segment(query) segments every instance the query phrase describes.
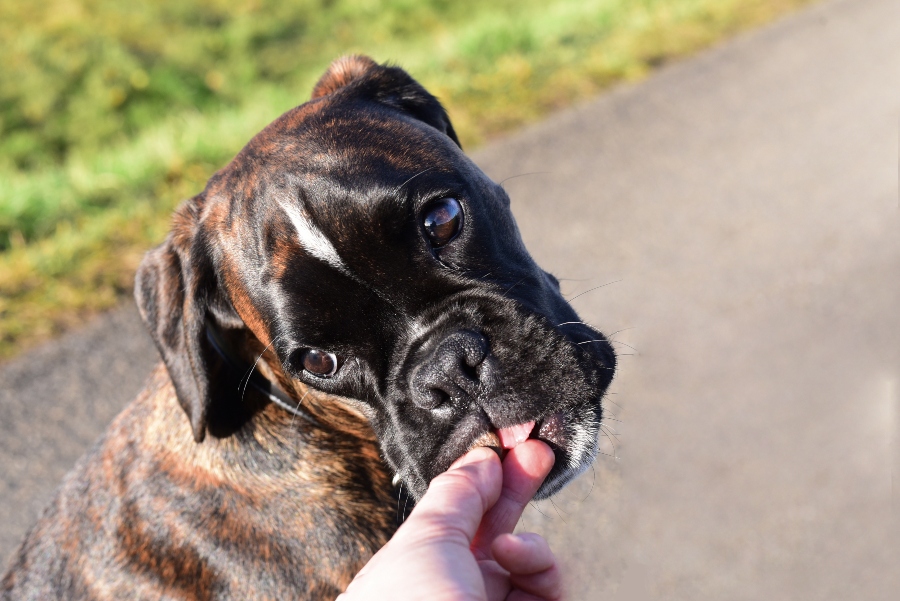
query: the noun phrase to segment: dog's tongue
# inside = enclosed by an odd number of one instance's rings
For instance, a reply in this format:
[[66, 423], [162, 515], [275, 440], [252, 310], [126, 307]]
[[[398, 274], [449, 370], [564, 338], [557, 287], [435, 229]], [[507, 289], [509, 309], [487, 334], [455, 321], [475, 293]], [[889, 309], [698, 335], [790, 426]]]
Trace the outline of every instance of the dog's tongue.
[[497, 433], [503, 449], [510, 449], [527, 440], [535, 425], [534, 420], [526, 423], [504, 428], [497, 429]]

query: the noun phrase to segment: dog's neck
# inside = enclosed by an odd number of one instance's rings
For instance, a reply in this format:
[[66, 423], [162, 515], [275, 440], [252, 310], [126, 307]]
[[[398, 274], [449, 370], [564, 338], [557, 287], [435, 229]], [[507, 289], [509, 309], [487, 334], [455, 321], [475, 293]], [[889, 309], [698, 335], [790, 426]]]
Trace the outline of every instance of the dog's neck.
[[[344, 587], [362, 566], [354, 551], [348, 560], [336, 552], [345, 536], [363, 543], [366, 557], [385, 543], [403, 516], [397, 512], [397, 496], [374, 439], [329, 428], [316, 427], [299, 418], [291, 425], [292, 415], [271, 403], [254, 414], [252, 422], [225, 438], [208, 435], [202, 443], [196, 443], [179, 404], [168, 373], [160, 366], [151, 376], [146, 390], [117, 417], [99, 449], [104, 467], [124, 462], [134, 469], [124, 470], [103, 469], [97, 477], [111, 478], [105, 488], [116, 490], [142, 491], [145, 496], [147, 483], [176, 483], [187, 491], [187, 498], [212, 497], [219, 509], [214, 518], [189, 512], [181, 517], [190, 532], [218, 522], [242, 526], [241, 532], [276, 532], [279, 543], [317, 565], [335, 566], [334, 579]], [[318, 512], [329, 506], [325, 499], [342, 499], [340, 533], [325, 529], [315, 544], [309, 544], [309, 533], [315, 529]], [[203, 541], [203, 537], [180, 543], [186, 548]], [[250, 551], [251, 555], [271, 547], [260, 544]], [[262, 397], [262, 393], [248, 389], [248, 396]], [[180, 556], [172, 552], [173, 563]]]

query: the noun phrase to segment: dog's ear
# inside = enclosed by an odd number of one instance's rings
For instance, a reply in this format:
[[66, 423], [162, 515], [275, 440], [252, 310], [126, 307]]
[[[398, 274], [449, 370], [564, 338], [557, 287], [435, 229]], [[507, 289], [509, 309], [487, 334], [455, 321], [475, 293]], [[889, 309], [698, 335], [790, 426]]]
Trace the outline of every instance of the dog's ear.
[[369, 57], [361, 55], [348, 55], [334, 60], [313, 88], [312, 97], [314, 99], [331, 94], [356, 80], [360, 79], [370, 71], [379, 69], [378, 64]]
[[457, 146], [461, 146], [452, 124], [446, 111], [440, 102], [401, 68], [387, 65], [379, 65], [369, 57], [358, 55], [353, 55], [336, 59], [314, 87], [312, 97], [314, 99], [342, 90], [362, 96], [403, 111], [417, 119], [434, 127], [452, 139]]
[[212, 394], [209, 383], [215, 378], [211, 371], [216, 363], [211, 346], [206, 337], [206, 319], [210, 311], [216, 284], [208, 252], [200, 231], [198, 198], [186, 202], [176, 211], [171, 232], [163, 243], [146, 254], [137, 272], [135, 280], [135, 296], [140, 313], [160, 353], [175, 387], [178, 399], [189, 418], [195, 440], [200, 443], [205, 437]]

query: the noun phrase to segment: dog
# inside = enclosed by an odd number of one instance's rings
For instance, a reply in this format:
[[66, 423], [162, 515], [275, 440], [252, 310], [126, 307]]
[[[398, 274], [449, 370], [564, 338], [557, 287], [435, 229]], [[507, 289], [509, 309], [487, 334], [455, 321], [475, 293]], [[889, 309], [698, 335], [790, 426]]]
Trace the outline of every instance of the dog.
[[2, 582], [2, 599], [92, 599], [335, 598], [395, 530], [407, 510], [399, 507], [422, 497], [432, 479], [475, 445], [490, 446], [501, 452], [530, 437], [546, 441], [557, 461], [536, 496], [549, 497], [592, 463], [596, 455], [603, 397], [615, 371], [616, 356], [604, 335], [582, 322], [560, 293], [558, 280], [538, 267], [524, 247], [505, 192], [464, 155], [443, 105], [401, 69], [354, 55], [335, 61], [315, 86], [310, 101], [284, 114], [260, 133], [194, 197], [177, 209], [169, 237], [145, 257], [134, 280], [137, 305], [162, 358], [143, 392], [118, 417], [63, 482], [55, 498], [26, 537]]

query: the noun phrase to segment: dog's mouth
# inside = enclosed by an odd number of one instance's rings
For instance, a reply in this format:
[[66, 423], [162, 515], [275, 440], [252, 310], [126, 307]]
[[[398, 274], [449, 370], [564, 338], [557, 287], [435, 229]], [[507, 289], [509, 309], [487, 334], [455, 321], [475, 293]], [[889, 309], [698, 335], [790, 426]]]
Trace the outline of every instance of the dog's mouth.
[[503, 460], [508, 451], [530, 439], [541, 440], [550, 446], [554, 451], [566, 449], [569, 442], [566, 431], [567, 418], [565, 412], [556, 412], [544, 418], [502, 428], [493, 427], [476, 438], [469, 446], [467, 451], [477, 447], [484, 447], [493, 448]]

